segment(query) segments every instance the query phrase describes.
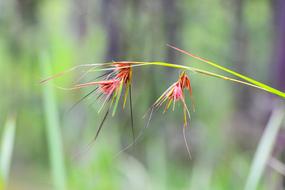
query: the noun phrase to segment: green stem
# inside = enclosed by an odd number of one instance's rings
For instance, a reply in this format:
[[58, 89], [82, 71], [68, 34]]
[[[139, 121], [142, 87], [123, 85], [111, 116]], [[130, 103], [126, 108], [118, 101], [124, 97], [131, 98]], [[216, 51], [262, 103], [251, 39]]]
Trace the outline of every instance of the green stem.
[[[218, 65], [212, 62], [208, 61], [206, 62], [213, 65], [214, 65], [219, 68], [244, 80], [246, 81], [242, 81], [228, 77], [218, 74], [213, 73], [211, 72], [196, 68], [187, 66], [174, 64], [162, 62], [132, 62], [135, 64], [143, 64], [138, 66], [151, 65], [156, 65], [160, 66], [187, 70], [214, 77], [220, 78], [226, 80], [230, 80], [230, 81], [239, 83], [243, 84], [263, 90], [279, 96], [283, 98], [285, 98], [285, 93], [280, 91], [265, 84], [255, 80], [249, 77], [243, 75], [231, 70]], [[205, 63], [205, 60], [201, 58], [198, 60], [203, 60]]]
[[231, 74], [240, 78], [253, 84], [262, 88], [267, 89], [267, 91], [277, 95], [281, 97], [285, 98], [285, 93], [280, 91], [265, 84], [255, 80], [249, 77], [243, 75], [239, 73], [224, 67], [218, 64], [203, 58], [195, 55], [186, 51], [170, 45], [167, 45], [170, 47], [182, 53], [192, 57], [193, 58], [199, 60], [212, 66], [219, 69]]
[[205, 75], [218, 78], [225, 80], [227, 80], [238, 83], [242, 84], [256, 88], [269, 92], [275, 94], [268, 89], [254, 84], [243, 81], [228, 77], [218, 74], [200, 69], [192, 67], [188, 67], [188, 66], [174, 64], [162, 62], [132, 62], [136, 64], [140, 63], [139, 64], [141, 65], [135, 65], [132, 67], [137, 66], [155, 65], [159, 66], [168, 67], [177, 69], [181, 69], [190, 71]]
[[[263, 90], [281, 97], [285, 99], [285, 93], [279, 90], [278, 90], [256, 80], [226, 68], [219, 65], [215, 63], [199, 57], [177, 48], [177, 50], [182, 52], [192, 57], [219, 69], [224, 71], [244, 80], [245, 81], [235, 79], [211, 72], [193, 67], [186, 66], [163, 62], [146, 62], [128, 61], [112, 62], [115, 63], [120, 63], [133, 64], [132, 67], [137, 67], [150, 65], [154, 65], [173, 68], [187, 70], [201, 74], [226, 80], [242, 84], [256, 88]], [[110, 68], [96, 69], [92, 69], [88, 70], [85, 74], [88, 72], [105, 71], [115, 70], [111, 66]], [[130, 66], [123, 66], [119, 68], [127, 68]], [[51, 77], [43, 81], [45, 81], [56, 77]], [[106, 66], [108, 66], [112, 63], [107, 63]], [[60, 74], [55, 75], [56, 76]]]

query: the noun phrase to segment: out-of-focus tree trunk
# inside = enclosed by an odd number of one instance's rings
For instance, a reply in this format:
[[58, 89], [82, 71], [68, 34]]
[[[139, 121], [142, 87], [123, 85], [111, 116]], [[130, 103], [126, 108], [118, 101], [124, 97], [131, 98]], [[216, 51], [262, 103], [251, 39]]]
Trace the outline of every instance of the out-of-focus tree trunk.
[[120, 29], [121, 14], [123, 10], [121, 10], [122, 6], [122, 0], [102, 0], [102, 16], [103, 22], [105, 25], [107, 36], [106, 59], [107, 61], [114, 60], [121, 60], [122, 58], [120, 54], [121, 50], [120, 46], [121, 46], [122, 42], [121, 41], [121, 27]]
[[[169, 0], [162, 0], [164, 20], [164, 30], [166, 42], [175, 46], [180, 47], [181, 43], [182, 17], [182, 10], [179, 9], [179, 4], [178, 6], [179, 1]], [[167, 48], [167, 53], [166, 58], [168, 62], [173, 63], [177, 62], [178, 60], [178, 54], [173, 49], [169, 48]]]
[[88, 11], [87, 11], [89, 3], [89, 1], [87, 0], [74, 0], [73, 6], [74, 6], [73, 10], [72, 14], [73, 13], [72, 17], [74, 21], [73, 23], [74, 25], [74, 29], [76, 37], [80, 40], [81, 39], [85, 37], [87, 33], [88, 28], [87, 21]]
[[[273, 8], [272, 13], [273, 11], [274, 27], [274, 34], [275, 40], [274, 38], [273, 53], [273, 58], [274, 68], [272, 74], [272, 78], [275, 84], [275, 87], [283, 91], [285, 91], [285, 1], [283, 0], [273, 0]], [[281, 151], [280, 152], [282, 162], [284, 163], [285, 159], [284, 144], [284, 137], [282, 138], [282, 134], [284, 135], [284, 131], [282, 131], [283, 133], [280, 132], [277, 141], [277, 145], [281, 145], [282, 147]], [[283, 176], [283, 183], [282, 187], [284, 190], [285, 184], [285, 179]]]
[[39, 5], [41, 1], [39, 0], [17, 0], [17, 5], [16, 3], [17, 9], [18, 11], [20, 15], [19, 15], [22, 20], [25, 24], [34, 24], [37, 20], [37, 13], [38, 5]]
[[[134, 56], [136, 49], [142, 49], [137, 47], [141, 41], [144, 41], [144, 37], [139, 29], [140, 21], [139, 16], [140, 18], [141, 4], [142, 0], [102, 0], [102, 20], [105, 26], [107, 37], [106, 58], [109, 62], [110, 59], [117, 60], [128, 59]], [[122, 21], [127, 20], [127, 24]]]
[[273, 57], [275, 63], [274, 64], [275, 67], [274, 72], [272, 75], [275, 82], [277, 88], [281, 90], [285, 91], [285, 1], [283, 0], [274, 0], [273, 3], [274, 24], [274, 33], [275, 39]]
[[[233, 31], [232, 36], [233, 34], [232, 40], [233, 38], [232, 47], [232, 54], [233, 62], [239, 72], [244, 73], [246, 72], [246, 67], [245, 69], [247, 53], [247, 38], [245, 26], [244, 21], [243, 11], [244, 9], [244, 0], [233, 0], [233, 5], [232, 5], [234, 17]], [[238, 109], [241, 110], [247, 110], [247, 109], [250, 105], [249, 106], [250, 99], [250, 95], [247, 87], [241, 86], [241, 90], [238, 94]]]

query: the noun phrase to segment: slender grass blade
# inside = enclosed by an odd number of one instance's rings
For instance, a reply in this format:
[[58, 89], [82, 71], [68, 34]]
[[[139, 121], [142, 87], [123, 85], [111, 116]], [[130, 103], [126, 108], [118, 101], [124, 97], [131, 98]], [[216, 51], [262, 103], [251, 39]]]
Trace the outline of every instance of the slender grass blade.
[[4, 131], [2, 135], [2, 139], [0, 155], [0, 189], [4, 189], [7, 183], [10, 169], [14, 144], [14, 140], [16, 128], [16, 120], [15, 116], [10, 116], [7, 120], [7, 121], [4, 127]]
[[244, 190], [256, 190], [265, 168], [273, 150], [277, 135], [282, 125], [282, 122], [284, 118], [285, 114], [284, 108], [278, 107], [273, 112], [262, 136], [258, 146], [252, 162], [249, 174], [247, 178], [246, 184]]
[[[66, 190], [66, 178], [64, 162], [63, 147], [61, 139], [62, 139], [61, 135], [59, 117], [59, 113], [58, 113], [56, 100], [54, 90], [52, 87], [52, 81], [49, 83], [43, 85], [43, 94], [42, 92], [43, 100], [43, 104], [46, 121], [46, 132], [48, 144], [49, 154], [53, 180], [54, 184], [56, 190]], [[49, 58], [47, 54], [42, 54], [40, 58], [40, 62], [42, 74], [44, 78], [50, 75]]]

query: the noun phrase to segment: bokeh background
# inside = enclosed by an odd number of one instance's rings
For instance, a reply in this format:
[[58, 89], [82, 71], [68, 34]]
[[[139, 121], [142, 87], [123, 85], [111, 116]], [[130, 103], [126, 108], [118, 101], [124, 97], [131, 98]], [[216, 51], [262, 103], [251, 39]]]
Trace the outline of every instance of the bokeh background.
[[[0, 139], [2, 143], [0, 157], [2, 169], [1, 189], [21, 190], [30, 189], [93, 189], [103, 190], [122, 189], [163, 189], [176, 190], [185, 189], [238, 190], [244, 188], [252, 165], [252, 161], [262, 135], [273, 110], [285, 100], [263, 91], [222, 80], [189, 72], [192, 82], [196, 111], [191, 113], [190, 129], [187, 133], [193, 157], [189, 160], [182, 134], [183, 117], [180, 109], [162, 114], [162, 110], [155, 112], [149, 127], [135, 146], [118, 155], [119, 151], [132, 142], [130, 123], [130, 111], [128, 107], [124, 110], [120, 108], [115, 116], [108, 118], [96, 142], [87, 148], [95, 134], [104, 113], [97, 113], [100, 104], [92, 94], [70, 111], [70, 107], [88, 92], [88, 88], [75, 91], [57, 89], [54, 85], [71, 87], [83, 71], [77, 70], [47, 84], [42, 85], [38, 82], [45, 77], [81, 64], [100, 63], [114, 60], [161, 61], [197, 67], [224, 74], [168, 47], [165, 44], [171, 44], [213, 61], [284, 91], [285, 85], [285, 1], [280, 0], [95, 0], [0, 0]], [[153, 66], [134, 69], [133, 94], [133, 107], [136, 136], [145, 125], [146, 121], [143, 116], [154, 101], [178, 76], [178, 70]], [[257, 189], [284, 189], [284, 131], [281, 127], [276, 136], [269, 159], [265, 164], [259, 184]]]

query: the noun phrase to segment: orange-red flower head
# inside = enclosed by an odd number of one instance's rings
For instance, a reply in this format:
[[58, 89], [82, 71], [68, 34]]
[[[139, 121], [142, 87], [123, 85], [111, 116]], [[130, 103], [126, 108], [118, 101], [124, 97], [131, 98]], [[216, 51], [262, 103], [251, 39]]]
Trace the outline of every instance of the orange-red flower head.
[[103, 94], [107, 96], [106, 100], [112, 100], [111, 106], [113, 102], [115, 100], [113, 115], [115, 111], [116, 110], [119, 99], [120, 99], [123, 87], [124, 87], [125, 91], [123, 108], [125, 106], [129, 89], [131, 84], [132, 76], [132, 67], [130, 62], [114, 62], [111, 66], [111, 72], [102, 75], [98, 78], [105, 76], [104, 80], [99, 81], [95, 81], [76, 85], [75, 88], [80, 88], [90, 86], [98, 85], [99, 87], [100, 96]]
[[164, 111], [167, 111], [172, 103], [173, 103], [173, 111], [175, 107], [175, 102], [179, 101], [182, 103], [183, 107], [184, 115], [185, 115], [184, 119], [184, 123], [186, 126], [187, 122], [186, 116], [187, 114], [190, 118], [190, 114], [185, 101], [184, 91], [182, 90], [186, 89], [189, 90], [190, 96], [192, 95], [192, 90], [190, 80], [188, 76], [187, 76], [185, 72], [182, 72], [179, 77], [178, 81], [177, 81], [170, 86], [157, 100], [153, 105], [153, 108], [157, 108], [161, 106], [164, 102], [167, 102], [165, 107]]
[[132, 76], [132, 70], [131, 65], [130, 63], [122, 62], [114, 62], [114, 64], [116, 67], [116, 69], [115, 69], [118, 73], [117, 72], [116, 78], [117, 78], [125, 83], [125, 84], [129, 84], [131, 82]]
[[164, 102], [166, 102], [166, 106], [165, 107], [164, 112], [168, 110], [171, 104], [173, 104], [173, 109], [174, 111], [176, 101], [180, 101], [182, 103], [184, 116], [184, 120], [183, 135], [186, 147], [189, 154], [190, 159], [191, 155], [189, 146], [188, 146], [185, 134], [185, 130], [187, 125], [187, 115], [190, 120], [190, 113], [185, 102], [184, 89], [188, 89], [189, 91], [192, 102], [193, 102], [192, 97], [192, 90], [190, 80], [188, 76], [187, 76], [185, 72], [182, 72], [179, 77], [178, 81], [177, 81], [170, 86], [156, 101], [153, 105], [151, 110], [150, 117], [151, 117], [153, 109], [155, 108], [159, 108]]
[[180, 85], [181, 83], [181, 88], [185, 89], [183, 88], [185, 88], [189, 90], [190, 95], [192, 95], [192, 90], [190, 80], [188, 76], [187, 76], [185, 72], [184, 72], [180, 75], [179, 80]]

